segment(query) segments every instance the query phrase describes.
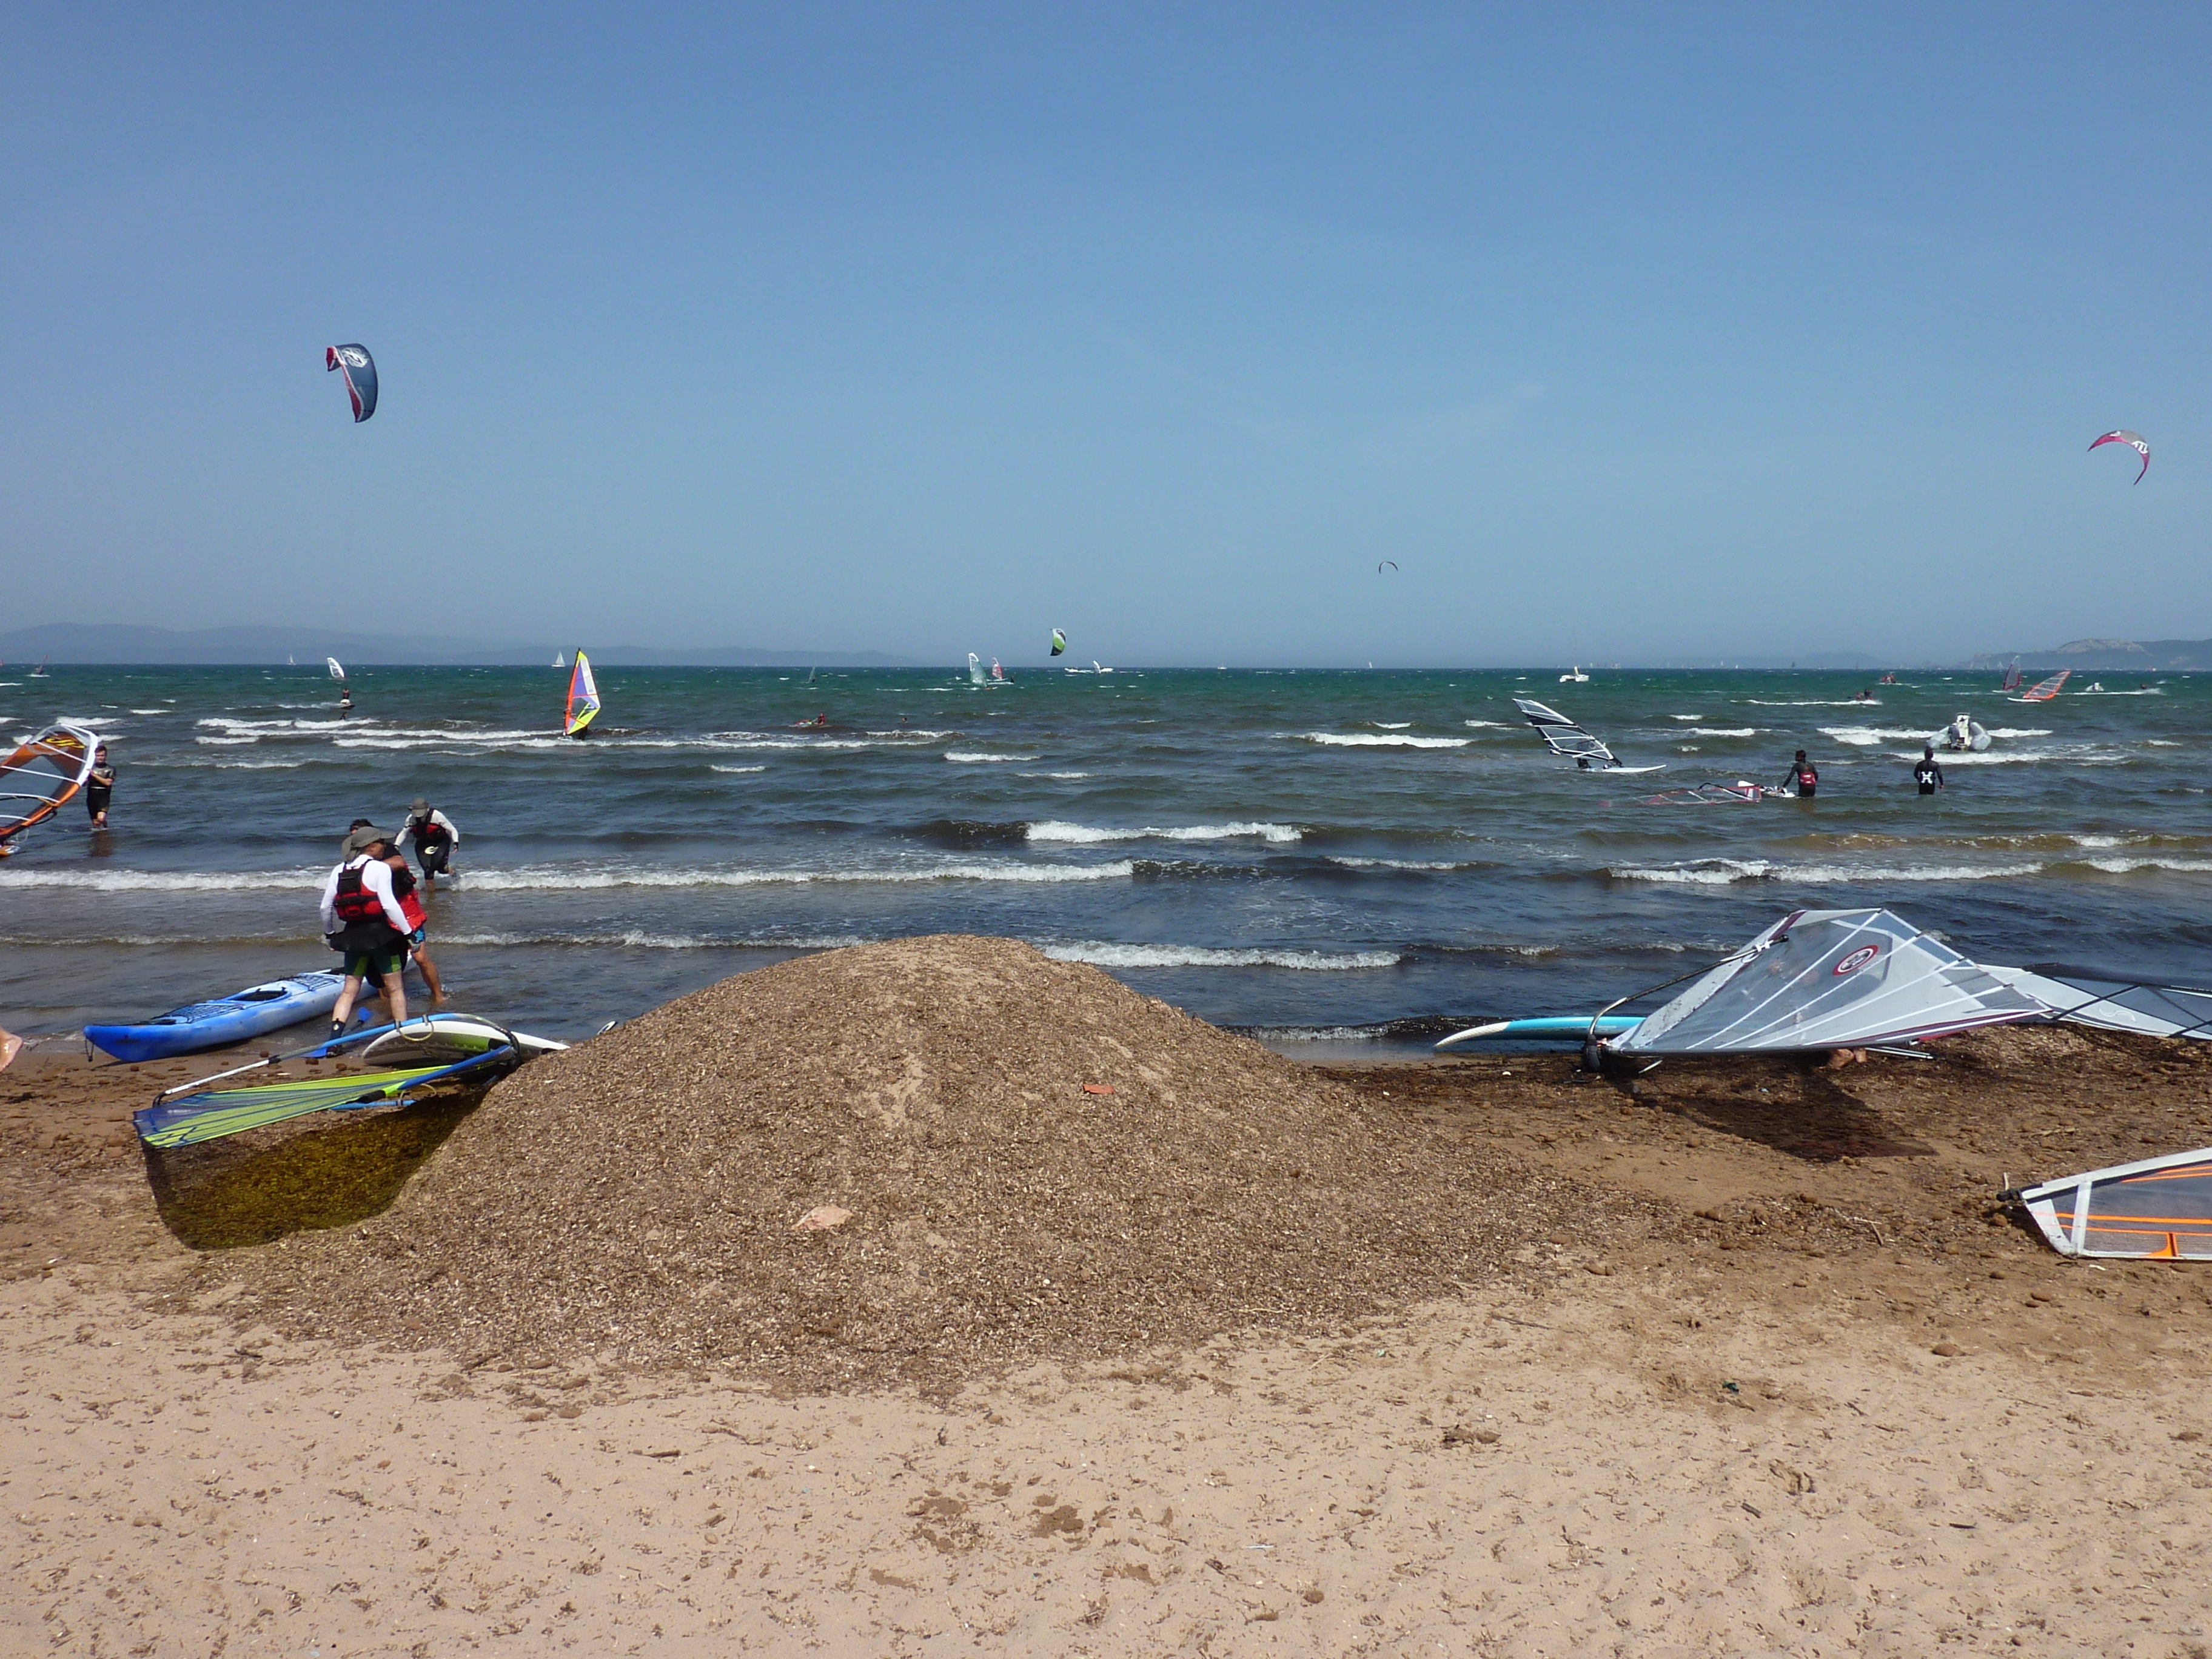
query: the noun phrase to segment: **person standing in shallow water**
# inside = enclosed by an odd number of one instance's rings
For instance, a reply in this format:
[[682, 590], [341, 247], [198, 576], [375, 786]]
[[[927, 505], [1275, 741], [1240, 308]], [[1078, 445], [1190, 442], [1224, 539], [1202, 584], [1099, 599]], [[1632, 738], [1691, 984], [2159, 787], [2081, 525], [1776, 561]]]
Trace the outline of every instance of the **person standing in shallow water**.
[[107, 817], [115, 777], [107, 745], [102, 742], [95, 750], [93, 766], [88, 776], [85, 787], [85, 799], [91, 826], [94, 830], [108, 828]]
[[1807, 751], [1802, 749], [1796, 752], [1795, 758], [1783, 781], [1784, 788], [1794, 787], [1799, 799], [1811, 799], [1815, 796], [1818, 781], [1817, 769], [1808, 759]]
[[1936, 760], [1932, 743], [1923, 744], [1923, 757], [1912, 768], [1912, 775], [1921, 796], [1932, 795], [1946, 786], [1941, 765]]

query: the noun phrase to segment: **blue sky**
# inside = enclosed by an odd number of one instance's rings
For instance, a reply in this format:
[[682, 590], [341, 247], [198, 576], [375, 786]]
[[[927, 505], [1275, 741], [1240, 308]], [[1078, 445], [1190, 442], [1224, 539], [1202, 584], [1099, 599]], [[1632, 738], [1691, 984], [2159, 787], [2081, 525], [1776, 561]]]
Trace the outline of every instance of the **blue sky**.
[[[1841, 6], [474, 8], [11, 8], [0, 19], [0, 564], [16, 622], [284, 623], [601, 642], [877, 648], [930, 659], [1038, 657], [1051, 624], [1109, 662], [1470, 664], [1860, 649], [1903, 660], [2094, 635], [2212, 635], [2206, 568], [2212, 14], [2201, 8]], [[356, 428], [322, 349], [358, 339], [377, 354], [383, 406]], [[2140, 489], [2129, 455], [2084, 447], [2110, 426], [2144, 431], [2155, 457]]]

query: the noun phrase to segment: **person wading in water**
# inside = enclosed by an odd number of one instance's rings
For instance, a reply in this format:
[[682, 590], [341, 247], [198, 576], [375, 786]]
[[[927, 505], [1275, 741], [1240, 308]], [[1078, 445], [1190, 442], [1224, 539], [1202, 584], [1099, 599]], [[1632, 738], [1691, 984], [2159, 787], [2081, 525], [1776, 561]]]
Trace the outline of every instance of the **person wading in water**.
[[1794, 787], [1797, 798], [1808, 799], [1814, 798], [1818, 782], [1818, 770], [1808, 759], [1806, 750], [1801, 749], [1796, 752], [1796, 757], [1783, 781], [1783, 787], [1786, 789]]
[[327, 878], [321, 901], [321, 920], [327, 943], [343, 955], [345, 978], [332, 1018], [332, 1037], [343, 1035], [364, 981], [380, 984], [395, 1024], [406, 1018], [405, 991], [403, 976], [405, 941], [412, 928], [394, 892], [390, 868], [382, 860], [390, 850], [391, 836], [372, 826], [354, 830], [346, 840], [347, 856]]

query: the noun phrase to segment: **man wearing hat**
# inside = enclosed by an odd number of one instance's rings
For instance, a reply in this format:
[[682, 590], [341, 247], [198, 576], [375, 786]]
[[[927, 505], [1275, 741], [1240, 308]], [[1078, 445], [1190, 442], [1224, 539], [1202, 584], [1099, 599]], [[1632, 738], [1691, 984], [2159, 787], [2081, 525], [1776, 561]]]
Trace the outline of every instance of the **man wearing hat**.
[[327, 943], [344, 955], [345, 981], [333, 1014], [332, 1036], [343, 1035], [364, 980], [376, 981], [388, 1001], [394, 1024], [407, 1018], [403, 975], [409, 924], [394, 893], [390, 867], [381, 861], [391, 848], [392, 836], [373, 825], [354, 829], [344, 842], [345, 857], [327, 878], [321, 900], [321, 920]]
[[438, 875], [450, 873], [449, 862], [461, 834], [447, 816], [433, 807], [426, 798], [417, 797], [410, 805], [410, 812], [394, 847], [404, 852], [410, 838], [415, 845], [416, 859], [422, 871], [426, 891], [432, 888]]

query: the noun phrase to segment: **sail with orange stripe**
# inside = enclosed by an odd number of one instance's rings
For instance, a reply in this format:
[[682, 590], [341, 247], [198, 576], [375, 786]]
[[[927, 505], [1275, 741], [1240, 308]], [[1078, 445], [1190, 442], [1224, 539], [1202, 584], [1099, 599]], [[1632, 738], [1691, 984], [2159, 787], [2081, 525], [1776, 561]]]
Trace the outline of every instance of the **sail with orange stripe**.
[[2053, 1248], [2069, 1256], [2142, 1259], [2212, 1261], [2212, 1146], [2061, 1178], [2006, 1195], [2022, 1206]]

